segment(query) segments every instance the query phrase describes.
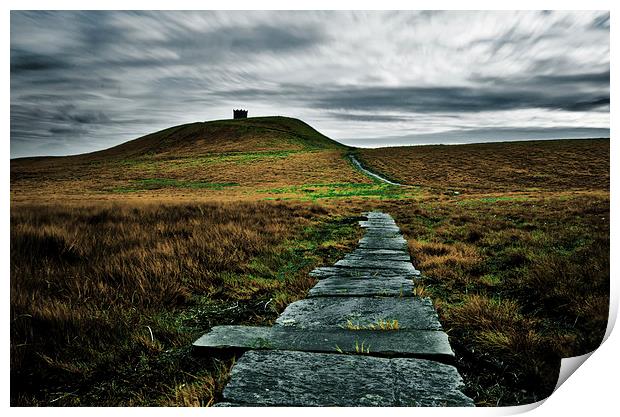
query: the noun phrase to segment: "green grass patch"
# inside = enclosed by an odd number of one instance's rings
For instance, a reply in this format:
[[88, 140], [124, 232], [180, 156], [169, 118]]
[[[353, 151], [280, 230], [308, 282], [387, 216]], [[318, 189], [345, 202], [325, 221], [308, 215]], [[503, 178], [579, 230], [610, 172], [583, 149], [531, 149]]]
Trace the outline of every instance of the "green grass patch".
[[[296, 194], [301, 200], [312, 200], [334, 198], [349, 198], [353, 197], [387, 199], [401, 199], [412, 198], [416, 193], [417, 189], [404, 188], [383, 183], [377, 182], [372, 184], [362, 183], [334, 183], [306, 184], [298, 186], [264, 189], [257, 190], [258, 193], [273, 194]], [[267, 199], [273, 199], [273, 197], [267, 197]]]

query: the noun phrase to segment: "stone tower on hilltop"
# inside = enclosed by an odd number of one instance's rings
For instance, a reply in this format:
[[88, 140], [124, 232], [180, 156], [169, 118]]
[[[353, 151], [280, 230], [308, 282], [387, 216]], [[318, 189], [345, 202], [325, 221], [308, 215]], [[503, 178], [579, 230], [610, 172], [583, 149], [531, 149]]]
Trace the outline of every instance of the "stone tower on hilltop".
[[233, 109], [233, 118], [236, 119], [240, 119], [247, 118], [248, 111], [247, 110], [237, 109]]

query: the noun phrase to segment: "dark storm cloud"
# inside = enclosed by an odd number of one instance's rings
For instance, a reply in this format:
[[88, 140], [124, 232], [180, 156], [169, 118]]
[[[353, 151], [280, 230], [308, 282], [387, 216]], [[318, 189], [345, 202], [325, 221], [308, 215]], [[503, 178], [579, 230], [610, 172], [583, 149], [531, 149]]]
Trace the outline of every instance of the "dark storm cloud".
[[68, 135], [73, 136], [77, 134], [85, 134], [89, 132], [89, 130], [85, 128], [79, 126], [75, 127], [53, 127], [49, 129], [49, 132], [54, 135], [64, 135], [62, 136]]
[[[608, 128], [609, 97], [609, 13], [605, 12], [210, 12], [27, 12], [11, 12], [11, 155], [82, 152], [107, 147], [162, 128], [193, 121], [228, 118], [232, 107], [250, 107], [250, 115], [288, 115], [302, 118], [333, 138], [390, 135], [385, 125], [391, 126], [394, 134], [443, 130], [492, 129], [499, 135], [511, 136], [494, 125], [520, 126], [529, 135], [532, 122], [544, 124], [541, 128], [562, 127], [561, 134], [583, 127]], [[492, 127], [487, 124], [501, 116]]]
[[101, 111], [81, 111], [73, 105], [65, 105], [58, 109], [58, 112], [56, 113], [55, 120], [64, 121], [81, 124], [98, 124], [111, 122], [110, 121], [109, 117]]
[[383, 123], [409, 121], [411, 117], [389, 115], [373, 114], [356, 114], [340, 112], [328, 112], [327, 115], [336, 119], [343, 120], [359, 121], [368, 122], [376, 122]]
[[227, 46], [234, 50], [238, 50], [245, 53], [270, 51], [275, 52], [284, 51], [295, 49], [305, 48], [322, 42], [324, 35], [314, 27], [307, 27], [298, 29], [275, 27], [262, 24], [256, 26], [244, 28], [228, 28], [212, 32], [207, 34], [205, 41]]
[[540, 108], [570, 110], [590, 110], [609, 103], [609, 97], [596, 95], [590, 100], [584, 100], [583, 94], [573, 93], [556, 93], [551, 96], [544, 92], [511, 90], [487, 90], [479, 88], [447, 87], [438, 87], [422, 88], [418, 87], [388, 88], [377, 88], [346, 90], [341, 90], [314, 101], [314, 106], [321, 108], [331, 108], [373, 111], [392, 111], [397, 110], [421, 113], [462, 112], [477, 112], [497, 110], [509, 110], [529, 108]]
[[[454, 112], [460, 113], [531, 108], [556, 109], [571, 111], [593, 110], [609, 104], [609, 71], [598, 73], [544, 75], [528, 78], [503, 79], [498, 77], [482, 77], [474, 79], [479, 83], [474, 87], [449, 86], [441, 87], [340, 87], [327, 84], [320, 91], [300, 85], [281, 85], [274, 89], [244, 89], [222, 92], [238, 99], [253, 100], [260, 98], [273, 99], [291, 97], [298, 97], [314, 107], [324, 109], [338, 109], [360, 111], [400, 111], [420, 113], [431, 113]], [[362, 116], [346, 113], [329, 113], [343, 119], [356, 120], [396, 121], [404, 118], [377, 114]]]
[[503, 85], [518, 86], [529, 89], [552, 88], [556, 89], [560, 87], [565, 87], [567, 84], [572, 87], [581, 87], [591, 85], [598, 87], [602, 90], [608, 89], [610, 80], [610, 70], [605, 71], [567, 74], [553, 74], [539, 75], [531, 77], [514, 77], [509, 79], [498, 77], [478, 77], [474, 79], [477, 81], [497, 85]]
[[597, 16], [592, 22], [592, 26], [597, 29], [608, 30], [609, 30], [610, 26], [610, 15], [611, 14], [607, 13], [600, 16]]
[[11, 50], [11, 63], [10, 67], [13, 74], [18, 73], [21, 71], [45, 71], [58, 70], [67, 68], [67, 64], [57, 57], [17, 50]]

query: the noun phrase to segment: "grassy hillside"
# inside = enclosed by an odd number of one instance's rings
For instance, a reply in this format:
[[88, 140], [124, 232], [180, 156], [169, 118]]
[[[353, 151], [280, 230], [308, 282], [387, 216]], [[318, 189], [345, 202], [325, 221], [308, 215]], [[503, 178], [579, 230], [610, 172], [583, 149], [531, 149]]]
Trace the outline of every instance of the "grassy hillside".
[[82, 198], [87, 195], [103, 198], [128, 198], [147, 195], [168, 196], [189, 195], [193, 198], [220, 198], [232, 192], [237, 195], [250, 194], [257, 188], [271, 189], [286, 186], [335, 182], [372, 183], [368, 178], [358, 173], [343, 156], [348, 148], [324, 136], [300, 120], [282, 117], [264, 117], [188, 124], [174, 127], [139, 138], [109, 149], [88, 154], [65, 157], [16, 159], [11, 161], [11, 192], [14, 200], [28, 200], [32, 198]]
[[122, 144], [106, 150], [92, 153], [84, 156], [92, 159], [131, 158], [150, 156], [172, 157], [193, 156], [230, 152], [301, 151], [335, 149], [345, 149], [345, 146], [323, 135], [301, 120], [284, 117], [259, 117], [245, 119], [199, 122], [172, 127]]

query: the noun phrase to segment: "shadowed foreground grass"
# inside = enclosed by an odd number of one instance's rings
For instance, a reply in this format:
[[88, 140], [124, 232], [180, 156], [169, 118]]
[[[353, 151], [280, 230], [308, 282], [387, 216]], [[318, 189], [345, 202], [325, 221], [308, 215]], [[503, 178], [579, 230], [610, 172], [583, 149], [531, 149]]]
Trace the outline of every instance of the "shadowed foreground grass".
[[445, 198], [412, 206], [395, 205], [389, 208], [408, 239], [410, 251], [415, 264], [424, 274], [420, 290], [433, 299], [443, 325], [447, 330], [470, 394], [480, 405], [516, 405], [538, 401], [551, 394], [557, 381], [560, 358], [581, 355], [596, 349], [602, 341], [607, 322], [609, 302], [609, 196], [602, 193], [589, 195], [543, 196], [523, 201], [504, 201], [482, 202], [478, 199]]
[[333, 260], [353, 243], [355, 219], [330, 221], [325, 210], [315, 205], [265, 203], [157, 205], [113, 205], [102, 203], [94, 205], [63, 206], [29, 205], [13, 207], [11, 217], [11, 405], [209, 405], [222, 389], [232, 358], [201, 358], [192, 356], [189, 346], [198, 335], [217, 324], [268, 324], [289, 303], [304, 296], [314, 282], [306, 273], [315, 265]]

